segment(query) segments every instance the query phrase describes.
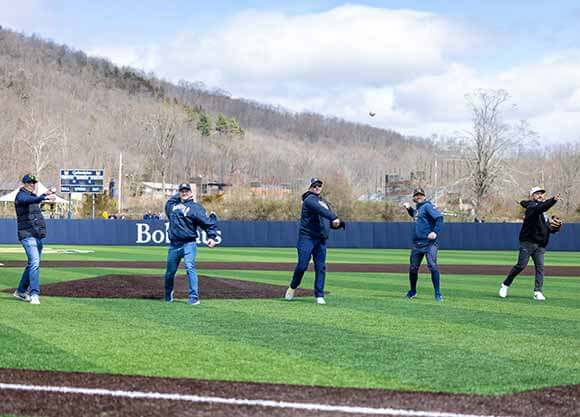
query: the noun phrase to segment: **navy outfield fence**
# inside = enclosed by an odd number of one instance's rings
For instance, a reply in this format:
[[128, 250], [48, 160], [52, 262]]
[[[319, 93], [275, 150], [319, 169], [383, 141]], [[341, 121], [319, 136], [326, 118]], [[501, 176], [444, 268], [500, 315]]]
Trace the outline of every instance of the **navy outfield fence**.
[[[167, 245], [166, 224], [162, 221], [104, 220], [47, 220], [47, 230], [48, 236], [45, 242], [49, 244], [94, 245]], [[441, 234], [440, 243], [441, 249], [474, 250], [511, 250], [518, 248], [518, 235], [521, 225], [517, 223], [446, 223]], [[297, 239], [298, 224], [294, 222], [272, 221], [221, 221], [219, 225], [220, 233], [219, 244], [228, 247], [294, 247]], [[331, 231], [329, 247], [352, 248], [409, 248], [412, 222], [349, 222], [346, 231]], [[580, 251], [580, 223], [564, 225], [561, 232], [552, 236], [549, 249], [561, 251]], [[0, 219], [0, 244], [17, 244], [16, 221], [11, 219]], [[205, 234], [201, 233], [200, 244], [206, 240]]]

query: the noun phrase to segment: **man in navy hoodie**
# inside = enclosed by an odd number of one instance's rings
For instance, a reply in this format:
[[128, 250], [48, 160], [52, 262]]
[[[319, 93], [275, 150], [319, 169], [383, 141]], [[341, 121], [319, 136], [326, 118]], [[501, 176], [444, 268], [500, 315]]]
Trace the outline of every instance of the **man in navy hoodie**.
[[165, 302], [172, 302], [174, 294], [174, 278], [181, 260], [184, 259], [186, 271], [188, 278], [188, 305], [199, 305], [198, 280], [195, 267], [197, 231], [198, 227], [206, 231], [208, 237], [207, 246], [212, 249], [216, 244], [215, 240], [217, 236], [217, 216], [213, 213], [207, 215], [205, 209], [194, 201], [191, 186], [185, 183], [179, 185], [179, 193], [171, 197], [166, 203], [165, 211], [169, 224], [169, 233], [170, 246], [168, 250], [167, 266], [165, 277]]
[[425, 191], [421, 188], [416, 188], [413, 193], [413, 200], [416, 204], [415, 209], [408, 203], [403, 203], [409, 214], [414, 220], [413, 237], [413, 245], [410, 258], [410, 266], [409, 273], [410, 289], [405, 296], [409, 299], [413, 299], [417, 293], [418, 272], [423, 258], [426, 257], [431, 276], [436, 301], [443, 301], [440, 289], [440, 275], [437, 263], [438, 243], [438, 239], [443, 223], [443, 216], [433, 205], [430, 201], [426, 200]]
[[299, 236], [297, 245], [298, 261], [290, 285], [285, 294], [285, 299], [291, 301], [294, 297], [295, 291], [300, 285], [304, 274], [312, 257], [314, 261], [315, 273], [315, 291], [316, 303], [320, 305], [325, 304], [324, 293], [327, 241], [330, 227], [335, 228], [344, 227], [344, 224], [331, 209], [329, 203], [320, 196], [323, 186], [323, 182], [317, 178], [311, 178], [309, 190], [302, 195], [303, 202], [300, 223]]
[[53, 190], [49, 190], [44, 194], [37, 196], [34, 192], [37, 180], [34, 175], [26, 174], [22, 180], [23, 185], [15, 197], [15, 208], [17, 217], [18, 233], [18, 238], [25, 250], [28, 261], [25, 269], [17, 289], [13, 295], [17, 298], [23, 301], [28, 301], [32, 304], [40, 304], [40, 285], [39, 281], [40, 267], [40, 262], [43, 246], [42, 239], [46, 238], [46, 224], [40, 208], [40, 203], [47, 201], [54, 201], [55, 197]]

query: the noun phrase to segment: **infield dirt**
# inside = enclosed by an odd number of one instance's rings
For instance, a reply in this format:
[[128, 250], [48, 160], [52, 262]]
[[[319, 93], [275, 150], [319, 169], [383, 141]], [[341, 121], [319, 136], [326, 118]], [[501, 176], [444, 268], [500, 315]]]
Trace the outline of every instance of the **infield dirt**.
[[[536, 390], [501, 396], [485, 396], [477, 395], [396, 391], [375, 389], [341, 388], [273, 384], [246, 382], [236, 382], [82, 373], [56, 372], [8, 369], [0, 369], [0, 383], [39, 385], [162, 393], [256, 400], [265, 400], [360, 407], [389, 408], [420, 411], [454, 413], [489, 416], [538, 417], [580, 417], [580, 386], [576, 385]], [[257, 406], [224, 405], [207, 402], [195, 403], [184, 401], [118, 398], [101, 395], [92, 395], [34, 392], [0, 389], [0, 414], [53, 417], [58, 416], [112, 416], [254, 416], [351, 416], [360, 414], [350, 414]]]

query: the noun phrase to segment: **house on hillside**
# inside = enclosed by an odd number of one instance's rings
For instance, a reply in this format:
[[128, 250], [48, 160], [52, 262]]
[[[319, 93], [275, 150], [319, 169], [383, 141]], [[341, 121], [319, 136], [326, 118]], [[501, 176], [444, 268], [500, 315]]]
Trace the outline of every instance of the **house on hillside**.
[[[165, 183], [165, 184], [154, 182], [142, 182], [140, 188], [139, 194], [142, 196], [149, 196], [155, 198], [165, 198], [172, 195], [177, 192], [178, 184]], [[193, 193], [195, 199], [197, 195], [197, 188], [195, 184], [191, 184]]]
[[279, 184], [265, 184], [258, 181], [250, 182], [250, 189], [252, 194], [259, 197], [266, 198], [282, 198], [290, 194], [292, 191], [290, 184], [283, 183]]

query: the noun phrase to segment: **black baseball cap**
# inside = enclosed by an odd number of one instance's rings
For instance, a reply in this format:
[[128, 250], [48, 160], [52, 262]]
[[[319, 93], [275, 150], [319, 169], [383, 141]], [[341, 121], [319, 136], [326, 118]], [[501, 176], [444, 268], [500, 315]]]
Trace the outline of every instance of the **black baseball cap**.
[[32, 183], [34, 184], [38, 182], [36, 176], [30, 174], [26, 174], [22, 179], [22, 183], [27, 184]]
[[311, 178], [310, 181], [310, 187], [314, 187], [316, 185], [323, 185], [323, 182], [318, 178]]
[[426, 195], [424, 189], [419, 187], [420, 188], [415, 188], [413, 192], [413, 197], [420, 194], [424, 196]]
[[179, 185], [178, 190], [180, 191], [184, 190], [188, 190], [191, 191], [192, 189], [190, 184], [186, 183], [183, 183]]

